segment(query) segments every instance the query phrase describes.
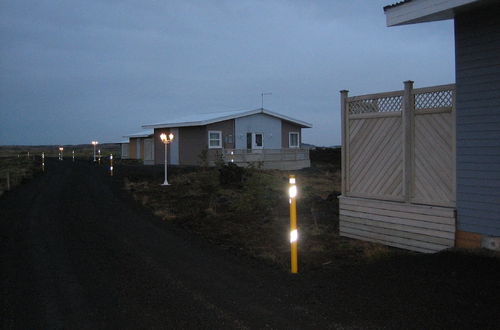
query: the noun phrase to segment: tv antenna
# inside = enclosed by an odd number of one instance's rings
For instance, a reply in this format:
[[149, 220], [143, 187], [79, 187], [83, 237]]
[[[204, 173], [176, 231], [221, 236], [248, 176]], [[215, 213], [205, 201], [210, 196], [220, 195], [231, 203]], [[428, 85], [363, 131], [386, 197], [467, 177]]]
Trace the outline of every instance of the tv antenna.
[[263, 105], [264, 103], [264, 96], [267, 95], [272, 95], [272, 93], [270, 92], [263, 93], [265, 92], [261, 93], [261, 109], [264, 109]]

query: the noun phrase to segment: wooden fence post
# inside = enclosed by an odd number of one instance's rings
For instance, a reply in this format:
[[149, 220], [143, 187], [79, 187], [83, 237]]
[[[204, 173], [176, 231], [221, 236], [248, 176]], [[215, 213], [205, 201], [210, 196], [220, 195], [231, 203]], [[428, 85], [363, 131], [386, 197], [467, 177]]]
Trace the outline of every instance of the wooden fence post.
[[346, 90], [340, 90], [341, 98], [340, 96], [341, 102], [341, 193], [344, 197], [346, 195], [347, 187], [348, 170], [347, 167], [349, 163], [347, 159], [348, 155], [348, 122], [347, 124], [348, 116], [348, 109], [347, 105], [348, 91]]
[[403, 194], [405, 202], [410, 202], [412, 195], [412, 186], [414, 169], [413, 154], [413, 143], [414, 113], [414, 108], [413, 81], [408, 80], [404, 82], [404, 89], [402, 115], [403, 141]]

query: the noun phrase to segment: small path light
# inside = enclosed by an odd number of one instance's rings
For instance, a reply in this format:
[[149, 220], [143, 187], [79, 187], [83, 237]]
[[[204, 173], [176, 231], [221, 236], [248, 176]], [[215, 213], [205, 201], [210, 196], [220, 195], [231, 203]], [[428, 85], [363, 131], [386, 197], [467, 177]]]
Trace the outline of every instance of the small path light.
[[231, 162], [234, 163], [234, 151], [231, 151]]
[[110, 176], [113, 176], [113, 156], [114, 155], [110, 154]]
[[98, 153], [98, 162], [100, 166], [101, 163], [101, 151], [99, 148]]
[[41, 155], [42, 161], [42, 170], [44, 173], [45, 165], [45, 156], [43, 151], [42, 153], [42, 157]]
[[298, 273], [297, 248], [298, 235], [296, 213], [296, 199], [297, 193], [296, 180], [294, 175], [289, 175], [289, 194], [290, 200], [289, 198], [290, 208], [290, 232], [291, 254], [291, 273]]
[[75, 152], [76, 151], [72, 150], [72, 160], [74, 163], [75, 159]]
[[96, 146], [98, 143], [98, 141], [92, 141], [91, 143], [93, 146], [93, 161], [96, 162]]
[[167, 178], [167, 148], [168, 144], [172, 142], [174, 138], [174, 134], [170, 133], [168, 136], [164, 133], [163, 132], [160, 136], [161, 141], [164, 143], [165, 147], [165, 158], [164, 162], [165, 166], [165, 179], [163, 184], [161, 185], [164, 186], [168, 186], [169, 184]]
[[59, 160], [63, 160], [63, 152], [64, 148], [63, 147], [59, 147]]

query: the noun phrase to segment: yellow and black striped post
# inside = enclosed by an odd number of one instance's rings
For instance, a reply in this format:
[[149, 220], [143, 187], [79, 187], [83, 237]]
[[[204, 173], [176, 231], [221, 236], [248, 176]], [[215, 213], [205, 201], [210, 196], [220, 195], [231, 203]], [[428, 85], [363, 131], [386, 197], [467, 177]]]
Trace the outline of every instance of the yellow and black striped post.
[[289, 180], [289, 194], [290, 200], [289, 198], [290, 208], [290, 233], [291, 255], [291, 273], [298, 273], [298, 255], [297, 250], [298, 232], [297, 227], [296, 204], [296, 199], [297, 193], [296, 180], [294, 175], [290, 175]]

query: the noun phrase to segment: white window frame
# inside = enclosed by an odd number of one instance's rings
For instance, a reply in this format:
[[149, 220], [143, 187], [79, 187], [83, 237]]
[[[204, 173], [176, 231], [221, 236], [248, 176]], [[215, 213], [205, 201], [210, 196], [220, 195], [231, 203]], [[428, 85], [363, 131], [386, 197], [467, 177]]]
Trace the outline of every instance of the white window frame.
[[[300, 132], [289, 132], [289, 148], [300, 148]], [[292, 135], [297, 135], [297, 145], [293, 146], [292, 145]]]
[[[208, 148], [211, 149], [221, 149], [222, 147], [222, 131], [217, 131], [212, 130], [208, 131]], [[211, 142], [211, 134], [218, 134], [218, 140], [219, 142], [217, 146], [212, 146], [210, 142]]]
[[[265, 148], [264, 147], [264, 133], [256, 132], [257, 133], [252, 133], [252, 149], [257, 149], [257, 150]], [[257, 142], [256, 135], [261, 135], [262, 137], [262, 144], [261, 146], [257, 146]]]

